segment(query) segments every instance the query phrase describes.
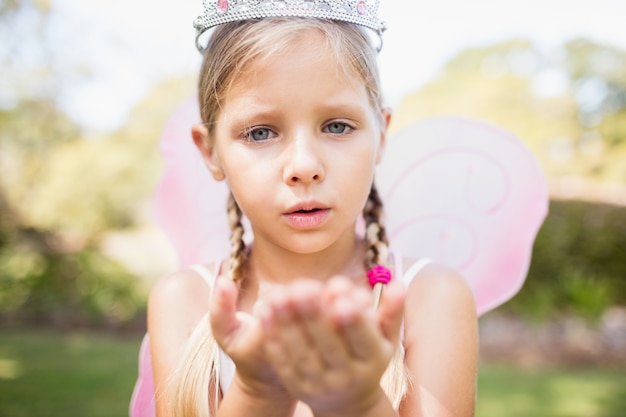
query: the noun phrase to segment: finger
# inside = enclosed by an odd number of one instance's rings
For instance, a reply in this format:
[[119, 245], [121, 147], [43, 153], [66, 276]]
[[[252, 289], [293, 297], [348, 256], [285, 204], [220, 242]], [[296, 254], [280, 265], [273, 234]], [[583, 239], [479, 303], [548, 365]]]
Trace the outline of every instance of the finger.
[[396, 343], [399, 337], [400, 329], [403, 318], [405, 295], [405, 288], [400, 282], [392, 281], [384, 287], [380, 304], [376, 312], [376, 317], [381, 331], [386, 338], [393, 343]]
[[284, 344], [275, 334], [274, 337], [267, 337], [263, 346], [266, 356], [274, 368], [279, 377], [284, 378], [292, 376], [295, 367], [291, 366], [291, 361], [289, 351], [289, 347]]
[[361, 317], [368, 317], [373, 320], [374, 316], [371, 306], [371, 292], [363, 288], [355, 286], [348, 292], [334, 298], [334, 300], [331, 304], [327, 314], [336, 325], [340, 327], [344, 327], [352, 324]]
[[337, 368], [345, 365], [349, 359], [349, 353], [336, 326], [324, 312], [328, 306], [323, 304], [322, 287], [318, 282], [309, 285], [307, 282], [293, 286], [293, 301], [298, 309], [298, 316], [301, 323], [304, 327], [309, 339], [324, 365], [328, 367]]
[[290, 304], [299, 317], [313, 317], [319, 314], [320, 308], [320, 303], [323, 290], [322, 285], [319, 281], [313, 280], [298, 280], [291, 285], [288, 291], [290, 300]]
[[355, 286], [350, 280], [342, 276], [335, 276], [328, 280], [324, 288], [322, 299], [323, 303], [328, 304], [332, 304], [334, 300], [341, 296], [348, 294]]
[[378, 327], [378, 324], [373, 316], [369, 307], [371, 300], [367, 291], [363, 293], [359, 292], [350, 297], [342, 297], [337, 299], [333, 308], [334, 314], [338, 317], [341, 324], [341, 332], [352, 356], [359, 360], [368, 360], [374, 358], [379, 358], [387, 355], [386, 348], [390, 344], [384, 337]]
[[240, 322], [237, 317], [237, 289], [235, 283], [227, 279], [222, 278], [216, 280], [210, 305], [210, 321], [213, 335], [220, 345], [228, 345], [234, 334], [240, 326]]
[[282, 351], [282, 357], [277, 359], [281, 361], [294, 363], [301, 359], [305, 350], [312, 345], [310, 338], [305, 328], [301, 323], [298, 316], [298, 308], [290, 288], [279, 288], [270, 297], [268, 301], [268, 308], [271, 326], [268, 330], [269, 338], [274, 342], [279, 344]]
[[293, 289], [289, 288], [277, 292], [270, 297], [269, 304], [271, 311], [273, 325], [269, 338], [272, 343], [271, 351], [277, 365], [294, 367], [306, 374], [313, 374], [319, 372], [322, 365], [314, 344], [303, 322], [298, 315], [297, 299], [293, 293]]

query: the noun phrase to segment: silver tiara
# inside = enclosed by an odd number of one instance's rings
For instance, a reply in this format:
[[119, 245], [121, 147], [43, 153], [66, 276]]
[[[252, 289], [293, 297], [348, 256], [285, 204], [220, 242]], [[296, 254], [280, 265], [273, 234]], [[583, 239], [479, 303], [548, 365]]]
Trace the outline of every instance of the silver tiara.
[[380, 0], [203, 0], [204, 13], [193, 21], [196, 32], [196, 45], [201, 52], [203, 48], [199, 41], [202, 34], [212, 27], [222, 24], [235, 21], [271, 17], [311, 17], [349, 22], [371, 29], [381, 36], [386, 28], [384, 22], [377, 17]]

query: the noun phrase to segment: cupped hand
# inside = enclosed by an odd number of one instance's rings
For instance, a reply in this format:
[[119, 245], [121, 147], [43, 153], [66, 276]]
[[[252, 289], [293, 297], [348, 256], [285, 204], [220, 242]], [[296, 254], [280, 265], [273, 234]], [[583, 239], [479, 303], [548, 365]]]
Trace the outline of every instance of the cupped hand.
[[373, 311], [371, 291], [356, 285], [346, 278], [336, 277], [325, 284], [311, 280], [300, 280], [285, 288], [277, 288], [269, 298], [267, 308], [263, 310], [262, 319], [266, 335], [265, 352], [282, 384], [292, 396], [308, 404], [316, 415], [330, 414], [357, 415], [375, 404], [382, 392], [380, 388], [380, 379], [390, 360], [398, 339], [403, 309], [404, 291], [400, 283], [387, 284], [378, 311]]

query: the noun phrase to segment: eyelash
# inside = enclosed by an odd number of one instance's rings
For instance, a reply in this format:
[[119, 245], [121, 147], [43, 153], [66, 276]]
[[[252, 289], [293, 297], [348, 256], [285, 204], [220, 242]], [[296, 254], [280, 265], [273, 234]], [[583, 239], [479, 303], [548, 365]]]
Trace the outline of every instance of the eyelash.
[[[270, 129], [270, 128], [259, 126], [257, 127], [251, 128], [248, 130], [244, 132], [243, 136], [246, 141], [252, 143], [261, 143], [271, 139], [276, 136], [278, 135]], [[253, 139], [253, 135], [255, 132], [259, 132], [260, 131], [265, 131], [269, 132], [268, 137], [269, 138], [258, 140]]]
[[[260, 143], [265, 142], [272, 139], [278, 134], [268, 127], [259, 126], [248, 129], [244, 132], [243, 137], [247, 142], [254, 143]], [[345, 122], [339, 121], [333, 121], [328, 123], [322, 128], [322, 132], [337, 136], [344, 135], [351, 133], [355, 128], [349, 124]], [[261, 131], [268, 131], [268, 137], [263, 139], [255, 140], [253, 137], [254, 133]], [[332, 125], [339, 126], [344, 128], [342, 132], [330, 132], [329, 130]]]
[[328, 132], [329, 133], [335, 135], [341, 135], [348, 134], [354, 130], [354, 127], [353, 127], [347, 123], [340, 121], [333, 121], [324, 126], [323, 131], [325, 132], [333, 125], [340, 125], [344, 127], [344, 131], [340, 132], [342, 133], [338, 133]]

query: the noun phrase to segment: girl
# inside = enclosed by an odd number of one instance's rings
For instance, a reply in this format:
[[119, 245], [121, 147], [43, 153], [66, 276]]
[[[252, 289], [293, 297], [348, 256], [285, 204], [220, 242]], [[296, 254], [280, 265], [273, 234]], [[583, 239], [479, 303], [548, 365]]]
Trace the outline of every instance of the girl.
[[[374, 184], [374, 168], [382, 157], [390, 114], [382, 105], [375, 50], [361, 27], [335, 20], [293, 16], [234, 21], [216, 27], [205, 50], [198, 91], [203, 124], [193, 126], [192, 137], [214, 179], [227, 182], [231, 192], [228, 208], [232, 249], [229, 259], [183, 270], [161, 280], [150, 294], [148, 321], [158, 416], [473, 416], [477, 357], [477, 318], [472, 293], [459, 274], [441, 266], [388, 253], [381, 203]], [[248, 245], [244, 244], [242, 216], [248, 217], [255, 240]], [[362, 213], [366, 224], [364, 238], [354, 231]], [[380, 297], [380, 282], [388, 282], [389, 274], [393, 277]], [[378, 285], [373, 297], [368, 278]]]

